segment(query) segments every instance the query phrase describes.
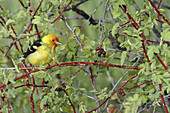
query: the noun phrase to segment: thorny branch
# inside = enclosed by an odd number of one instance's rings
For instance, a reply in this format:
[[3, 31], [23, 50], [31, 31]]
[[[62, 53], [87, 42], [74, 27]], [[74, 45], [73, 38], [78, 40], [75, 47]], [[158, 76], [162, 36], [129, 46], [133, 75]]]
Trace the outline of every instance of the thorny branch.
[[[86, 66], [90, 65], [105, 66], [114, 67], [128, 69], [132, 69], [139, 70], [143, 68], [139, 67], [127, 66], [122, 65], [118, 65], [112, 64], [102, 63], [88, 62], [68, 62], [68, 63], [54, 64], [56, 65], [48, 66], [44, 69], [47, 70], [51, 68], [57, 67], [68, 66]], [[15, 78], [14, 81], [16, 81], [29, 75], [32, 73], [34, 73], [40, 71], [41, 71], [41, 69], [38, 69], [31, 71], [20, 76]], [[2, 88], [7, 85], [5, 84], [4, 84], [0, 86], [0, 88]], [[12, 83], [10, 82], [6, 83], [8, 84]], [[27, 68], [21, 68], [24, 69], [29, 69]]]
[[[125, 13], [126, 13], [130, 21], [131, 19], [133, 23], [132, 23], [134, 27], [134, 28], [138, 30], [139, 29], [139, 25], [137, 23], [133, 18], [127, 11], [125, 8], [127, 6], [120, 6], [120, 7], [124, 12]], [[150, 65], [151, 65], [151, 63], [146, 51], [144, 43], [144, 40], [146, 42], [149, 47], [150, 45], [148, 41], [147, 41], [143, 33], [141, 33], [142, 38], [143, 36], [142, 44], [144, 51], [146, 57]], [[150, 3], [155, 10], [158, 14], [160, 16], [169, 24], [170, 24], [166, 18], [161, 14], [151, 1], [152, 0], [149, 0]], [[157, 58], [160, 63], [161, 63], [165, 70], [169, 73], [169, 72], [166, 66], [157, 54], [158, 53], [154, 53], [154, 54]], [[167, 113], [168, 113], [168, 111], [165, 102], [164, 104], [164, 99], [162, 95], [161, 94], [162, 101], [164, 105], [164, 107]], [[161, 90], [161, 85], [159, 85], [159, 86]]]

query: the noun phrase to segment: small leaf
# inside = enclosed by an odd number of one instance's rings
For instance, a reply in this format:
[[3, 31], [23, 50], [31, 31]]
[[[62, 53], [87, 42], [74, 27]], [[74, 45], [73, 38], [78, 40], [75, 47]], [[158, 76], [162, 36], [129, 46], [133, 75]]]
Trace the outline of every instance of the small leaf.
[[39, 16], [34, 16], [35, 19], [40, 20], [41, 20], [41, 17]]
[[131, 31], [129, 30], [125, 30], [122, 32], [128, 35], [132, 35]]
[[117, 23], [113, 26], [112, 31], [112, 32], [113, 37], [116, 33], [116, 31], [119, 25], [119, 23]]
[[70, 59], [73, 57], [74, 53], [73, 52], [69, 52], [67, 55], [67, 58]]
[[77, 37], [80, 33], [80, 29], [78, 28], [77, 27], [74, 31], [74, 32], [76, 35]]
[[170, 41], [170, 31], [169, 31], [165, 33], [164, 38], [165, 41]]
[[9, 19], [6, 23], [6, 25], [8, 25], [15, 22], [15, 20]]
[[122, 66], [124, 62], [126, 57], [127, 51], [123, 51], [121, 55], [121, 64]]

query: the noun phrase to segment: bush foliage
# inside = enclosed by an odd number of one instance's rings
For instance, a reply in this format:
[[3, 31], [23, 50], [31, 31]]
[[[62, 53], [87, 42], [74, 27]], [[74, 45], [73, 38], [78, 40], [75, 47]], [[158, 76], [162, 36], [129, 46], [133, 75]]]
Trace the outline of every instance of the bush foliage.
[[[114, 113], [123, 112], [127, 113], [152, 112], [168, 112], [170, 104], [169, 96], [170, 88], [169, 84], [170, 60], [170, 13], [169, 8], [170, 1], [166, 0], [87, 0], [27, 0], [0, 0], [0, 76], [0, 86], [1, 90], [0, 95], [0, 112], [23, 112], [44, 113], [57, 112], [68, 113], [72, 112], [76, 113], [95, 112], [104, 113], [102, 112]], [[23, 58], [23, 54], [34, 41], [48, 34], [55, 34], [63, 45], [57, 47], [56, 50], [55, 60], [49, 65], [31, 66], [27, 60]]]

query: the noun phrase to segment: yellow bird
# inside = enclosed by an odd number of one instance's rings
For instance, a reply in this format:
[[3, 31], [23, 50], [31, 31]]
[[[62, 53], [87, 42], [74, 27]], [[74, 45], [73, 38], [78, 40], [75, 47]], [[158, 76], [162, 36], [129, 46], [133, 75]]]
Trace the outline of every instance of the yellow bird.
[[28, 51], [22, 54], [24, 54], [24, 58], [27, 58], [29, 62], [33, 65], [50, 64], [48, 63], [52, 62], [53, 59], [51, 58], [53, 57], [55, 52], [55, 48], [59, 45], [61, 45], [61, 44], [58, 39], [57, 36], [53, 35], [49, 35], [45, 36], [41, 39], [35, 41], [27, 50]]

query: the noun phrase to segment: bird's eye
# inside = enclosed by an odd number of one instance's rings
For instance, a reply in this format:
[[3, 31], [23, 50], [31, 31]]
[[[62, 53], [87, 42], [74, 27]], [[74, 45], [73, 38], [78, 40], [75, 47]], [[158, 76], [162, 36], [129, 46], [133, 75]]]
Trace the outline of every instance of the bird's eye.
[[56, 40], [52, 39], [53, 42]]

